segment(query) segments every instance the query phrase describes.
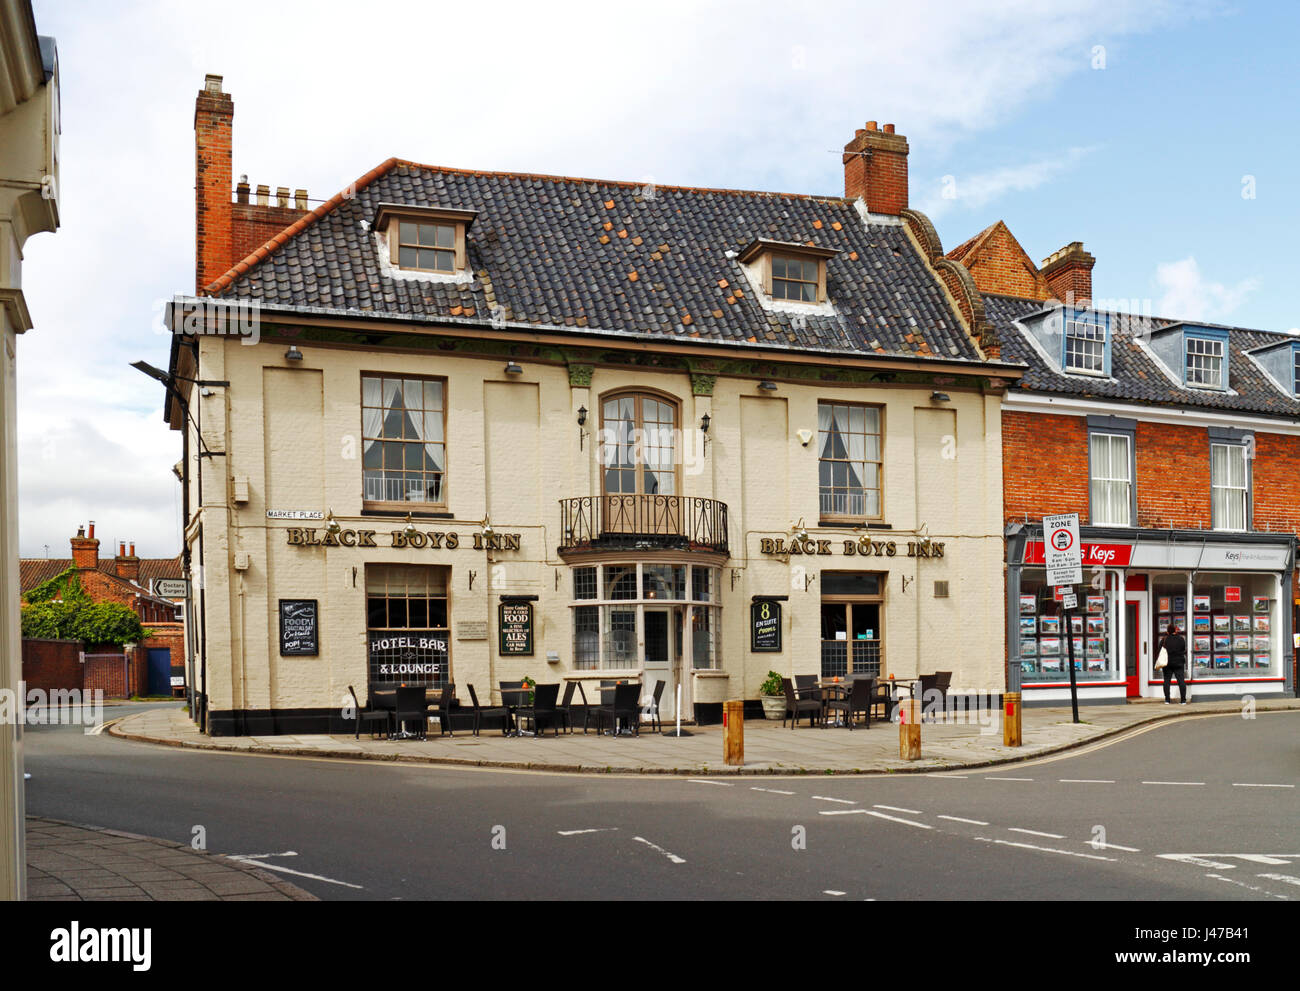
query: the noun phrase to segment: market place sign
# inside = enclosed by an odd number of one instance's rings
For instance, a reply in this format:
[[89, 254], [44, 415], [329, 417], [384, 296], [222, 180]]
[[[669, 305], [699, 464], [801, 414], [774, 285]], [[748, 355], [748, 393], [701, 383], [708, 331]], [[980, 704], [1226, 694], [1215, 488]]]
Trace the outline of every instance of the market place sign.
[[[800, 555], [828, 556], [838, 552], [845, 556], [873, 556], [894, 557], [899, 555], [899, 542], [894, 540], [880, 541], [865, 536], [855, 539], [838, 540], [815, 538], [800, 539], [770, 538], [760, 538], [760, 554], [781, 557]], [[945, 558], [945, 542], [922, 540], [918, 541], [906, 541], [906, 558]]]
[[366, 547], [389, 546], [396, 548], [423, 548], [455, 550], [464, 545], [476, 550], [521, 550], [521, 534], [515, 533], [492, 534], [485, 536], [481, 533], [472, 533], [470, 543], [465, 545], [457, 532], [393, 530], [382, 534], [375, 530], [357, 529], [342, 529], [333, 533], [327, 528], [290, 527], [286, 529], [286, 541], [289, 546], [323, 546]]

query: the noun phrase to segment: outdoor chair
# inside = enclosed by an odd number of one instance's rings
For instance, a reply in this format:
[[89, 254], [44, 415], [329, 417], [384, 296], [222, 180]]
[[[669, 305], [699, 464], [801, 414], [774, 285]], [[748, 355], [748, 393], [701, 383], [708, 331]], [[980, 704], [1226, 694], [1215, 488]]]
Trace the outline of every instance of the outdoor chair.
[[795, 675], [793, 679], [795, 684], [796, 694], [801, 698], [811, 698], [818, 697], [816, 693], [819, 691], [818, 678], [816, 675]]
[[849, 723], [851, 728], [855, 716], [859, 713], [866, 714], [866, 728], [870, 728], [872, 711], [876, 690], [874, 677], [868, 676], [856, 676], [852, 682], [847, 700], [849, 708]]
[[468, 688], [474, 713], [473, 735], [478, 736], [480, 732], [481, 723], [483, 716], [502, 719], [503, 727], [503, 733], [508, 727], [508, 709], [504, 706], [484, 708], [479, 704], [474, 687], [471, 683]]
[[[524, 688], [524, 681], [500, 681], [499, 686], [502, 702], [507, 711], [506, 728], [505, 733], [509, 734], [511, 730], [513, 715], [511, 710], [520, 707], [514, 702], [525, 698], [518, 693]], [[517, 722], [513, 722], [514, 728], [518, 726]]]
[[[349, 691], [353, 699], [356, 725], [355, 739], [359, 739], [359, 734], [363, 725], [383, 724], [385, 735], [388, 735], [390, 722], [389, 709], [375, 706], [369, 703], [363, 708], [359, 702], [353, 686], [349, 684]], [[372, 739], [375, 734], [373, 728], [371, 732]]]
[[413, 722], [417, 727], [416, 733], [420, 739], [425, 739], [427, 723], [427, 711], [425, 689], [421, 686], [408, 687], [402, 686], [397, 689], [395, 709], [393, 713], [393, 720], [399, 731], [408, 723]]
[[610, 721], [615, 736], [618, 732], [619, 719], [626, 719], [632, 725], [634, 734], [639, 736], [639, 704], [640, 686], [634, 683], [615, 685], [612, 703], [600, 706], [597, 711], [602, 721], [607, 717]]
[[951, 678], [951, 672], [937, 672], [933, 674], [920, 676], [920, 691], [918, 697], [922, 706], [922, 718], [928, 718], [934, 722], [934, 711], [944, 712], [946, 708], [947, 689]]
[[651, 727], [657, 731], [662, 731], [662, 725], [660, 711], [660, 705], [663, 692], [666, 686], [666, 682], [662, 680], [657, 680], [652, 696], [641, 698], [640, 703], [642, 712], [650, 718]]
[[590, 724], [594, 719], [596, 727], [598, 733], [601, 727], [601, 714], [598, 707], [593, 707], [586, 697], [584, 688], [582, 682], [578, 682], [578, 691], [581, 699], [584, 712], [584, 736], [587, 732]]
[[437, 702], [427, 705], [426, 712], [426, 719], [438, 718], [440, 726], [440, 734], [445, 733], [454, 736], [454, 732], [451, 723], [451, 717], [454, 694], [454, 685], [448, 684], [441, 691]]
[[888, 679], [879, 679], [874, 681], [870, 697], [871, 707], [870, 712], [874, 713], [877, 707], [884, 708], [881, 717], [886, 721], [891, 721], [895, 702], [892, 693], [892, 687]]
[[566, 684], [563, 698], [556, 708], [557, 715], [564, 723], [568, 732], [572, 734], [573, 722], [572, 704], [575, 690], [580, 684], [569, 680]]
[[807, 699], [799, 698], [794, 685], [789, 678], [781, 679], [786, 701], [785, 709], [782, 720], [783, 727], [787, 717], [791, 717], [791, 727], [792, 731], [801, 714], [808, 713], [810, 720], [810, 726], [815, 724], [816, 719], [820, 717], [823, 708], [820, 699]]
[[556, 704], [559, 693], [559, 683], [552, 684], [536, 684], [533, 690], [534, 700], [532, 705], [519, 707], [515, 716], [521, 723], [526, 720], [532, 724], [535, 735], [540, 735], [542, 722], [550, 722], [557, 736], [559, 719]]
[[939, 704], [939, 710], [945, 714], [946, 719], [948, 696], [948, 691], [951, 681], [952, 673], [947, 671], [936, 672], [936, 682], [935, 687], [939, 694], [937, 700]]

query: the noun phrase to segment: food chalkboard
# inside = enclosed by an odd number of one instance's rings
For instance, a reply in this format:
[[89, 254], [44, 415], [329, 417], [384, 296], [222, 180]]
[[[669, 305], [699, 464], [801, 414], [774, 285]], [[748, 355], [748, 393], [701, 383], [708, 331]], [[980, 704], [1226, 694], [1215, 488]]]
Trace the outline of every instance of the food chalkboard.
[[288, 600], [280, 599], [279, 604], [280, 652], [281, 656], [318, 656], [318, 615], [317, 600]]
[[782, 651], [781, 636], [781, 602], [764, 599], [751, 602], [751, 652], [778, 652]]
[[499, 653], [504, 656], [531, 656], [533, 652], [533, 609], [530, 602], [502, 602], [499, 606]]

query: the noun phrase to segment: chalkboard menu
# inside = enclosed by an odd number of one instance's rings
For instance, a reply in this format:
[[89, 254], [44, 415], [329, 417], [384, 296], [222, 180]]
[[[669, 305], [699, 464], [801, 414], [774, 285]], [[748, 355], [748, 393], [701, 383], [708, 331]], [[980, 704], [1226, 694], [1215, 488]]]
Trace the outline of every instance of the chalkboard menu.
[[751, 652], [778, 652], [782, 651], [781, 636], [781, 602], [772, 600], [758, 600], [751, 603]]
[[503, 656], [531, 656], [533, 652], [533, 608], [530, 602], [502, 602], [499, 606], [499, 653]]
[[279, 604], [280, 652], [281, 656], [318, 656], [318, 615], [317, 600], [288, 600], [280, 599]]

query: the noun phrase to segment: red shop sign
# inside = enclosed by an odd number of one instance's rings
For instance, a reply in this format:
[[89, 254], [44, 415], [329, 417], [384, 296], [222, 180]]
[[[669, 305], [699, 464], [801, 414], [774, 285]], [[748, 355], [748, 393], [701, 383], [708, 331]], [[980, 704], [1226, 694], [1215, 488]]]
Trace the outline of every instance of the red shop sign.
[[1241, 602], [1241, 587], [1225, 586], [1225, 602], [1230, 602], [1237, 603]]
[[[1126, 566], [1130, 563], [1133, 549], [1133, 544], [1082, 543], [1082, 563], [1084, 567], [1094, 567], [1098, 566], [1121, 567]], [[1029, 565], [1042, 565], [1046, 562], [1043, 541], [1029, 541], [1026, 546], [1023, 564]]]

